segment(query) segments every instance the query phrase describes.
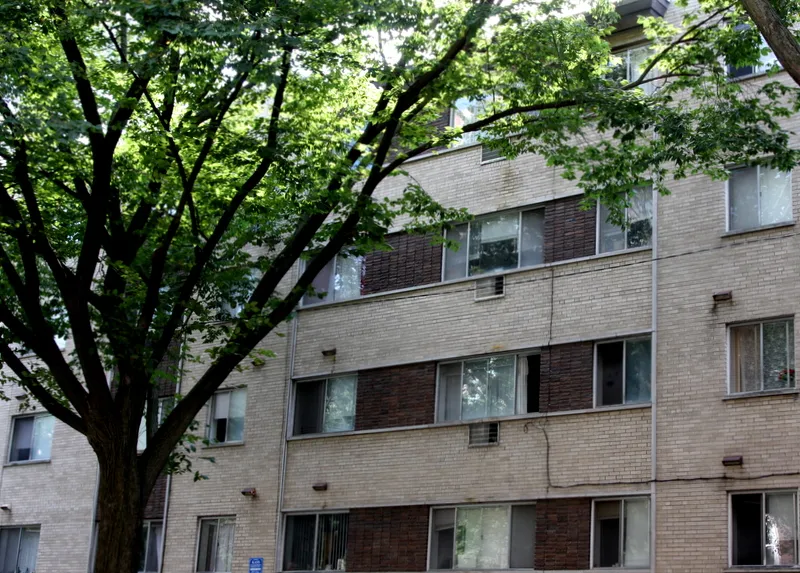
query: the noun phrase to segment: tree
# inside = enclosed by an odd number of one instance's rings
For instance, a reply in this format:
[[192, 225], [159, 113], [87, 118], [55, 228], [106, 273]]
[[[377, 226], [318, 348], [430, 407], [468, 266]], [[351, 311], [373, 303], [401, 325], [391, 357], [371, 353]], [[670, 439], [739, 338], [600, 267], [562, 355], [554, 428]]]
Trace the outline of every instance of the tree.
[[742, 6], [784, 68], [796, 84], [800, 85], [800, 45], [797, 40], [797, 36], [792, 31], [792, 27], [796, 26], [800, 17], [800, 7], [794, 2], [777, 2], [773, 5], [769, 0], [741, 0]]
[[[615, 17], [610, 5], [596, 4], [589, 16], [571, 16], [564, 2], [477, 0], [290, 0], [226, 2], [107, 0], [103, 2], [23, 0], [0, 6], [3, 41], [0, 48], [0, 293], [0, 352], [6, 375], [58, 419], [86, 437], [98, 460], [100, 521], [96, 571], [136, 571], [138, 515], [160, 471], [185, 471], [188, 459], [180, 448], [203, 405], [267, 334], [289, 318], [316, 275], [340, 250], [355, 255], [386, 247], [385, 235], [401, 214], [412, 232], [438, 232], [467, 213], [437, 204], [420, 186], [410, 183], [401, 197], [379, 199], [374, 192], [387, 177], [402, 174], [403, 162], [474, 133], [509, 157], [528, 152], [544, 154], [587, 191], [587, 199], [604, 198], [618, 221], [635, 185], [649, 178], [665, 193], [668, 179], [700, 173], [723, 177], [725, 163], [751, 160], [786, 168], [797, 162], [779, 120], [795, 111], [792, 89], [772, 81], [752, 92], [728, 80], [723, 58], [739, 63], [758, 59], [758, 36], [735, 27], [744, 14], [737, 6], [715, 5], [688, 17], [681, 28], [651, 18], [644, 23], [656, 49], [634, 81], [611, 79], [609, 34]], [[211, 345], [205, 371], [158, 427], [153, 386], [165, 373], [158, 366], [178, 348], [190, 360], [195, 342]], [[477, 118], [461, 128], [436, 129], [434, 118], [464, 97], [482, 108]], [[146, 450], [137, 456], [137, 435], [144, 415], [149, 439]], [[220, 306], [242, 304], [243, 312], [220, 323]], [[55, 339], [70, 337], [75, 349], [63, 356]], [[291, 283], [289, 271], [303, 260], [303, 272]], [[649, 96], [641, 87], [658, 85]]]

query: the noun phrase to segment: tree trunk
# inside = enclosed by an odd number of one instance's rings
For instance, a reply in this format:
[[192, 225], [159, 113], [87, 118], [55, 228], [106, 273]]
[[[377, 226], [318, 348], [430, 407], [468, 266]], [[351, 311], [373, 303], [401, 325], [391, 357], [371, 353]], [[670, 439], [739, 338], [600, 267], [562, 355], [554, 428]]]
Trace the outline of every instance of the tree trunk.
[[123, 455], [110, 460], [104, 460], [99, 456], [100, 467], [99, 476], [98, 509], [99, 525], [94, 573], [136, 573], [139, 567], [140, 537], [141, 533], [140, 520], [143, 504], [139, 472], [135, 452], [132, 459], [128, 459]]
[[742, 5], [770, 47], [781, 64], [799, 87], [800, 85], [800, 47], [792, 32], [783, 21], [769, 0], [741, 0]]

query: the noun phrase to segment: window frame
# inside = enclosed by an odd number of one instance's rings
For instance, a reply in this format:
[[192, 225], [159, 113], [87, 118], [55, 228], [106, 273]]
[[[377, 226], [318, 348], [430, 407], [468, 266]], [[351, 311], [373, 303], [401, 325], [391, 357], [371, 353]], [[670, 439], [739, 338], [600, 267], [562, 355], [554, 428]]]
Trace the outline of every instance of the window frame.
[[[761, 171], [764, 166], [758, 165], [737, 165], [727, 167], [728, 177], [725, 182], [725, 207], [726, 233], [744, 233], [763, 229], [767, 229], [775, 226], [788, 225], [794, 223], [795, 219], [794, 213], [793, 170], [780, 172], [787, 173], [788, 177], [789, 197], [789, 207], [790, 218], [782, 222], [765, 224], [761, 223], [762, 214], [761, 203]], [[731, 172], [745, 169], [756, 169], [756, 183], [758, 194], [758, 213], [759, 225], [742, 229], [731, 229], [731, 206], [730, 189]]]
[[30, 458], [26, 460], [20, 460], [12, 461], [11, 456], [14, 445], [14, 430], [18, 420], [28, 418], [34, 418], [34, 425], [31, 431], [31, 454], [33, 449], [33, 434], [35, 430], [35, 418], [40, 417], [45, 417], [49, 416], [54, 418], [53, 424], [53, 436], [55, 433], [55, 417], [47, 412], [40, 412], [36, 413], [24, 413], [12, 416], [11, 420], [5, 465], [17, 465], [37, 463], [46, 463], [51, 461], [52, 457], [52, 447], [53, 443], [52, 438], [50, 443], [51, 449], [50, 455], [46, 458], [38, 459]]
[[651, 231], [650, 244], [648, 245], [633, 247], [628, 247], [628, 234], [630, 226], [629, 207], [625, 206], [625, 214], [626, 226], [622, 228], [624, 247], [620, 249], [605, 251], [601, 251], [601, 227], [606, 221], [601, 221], [601, 204], [599, 200], [596, 203], [596, 228], [595, 255], [599, 256], [617, 254], [636, 250], [653, 248], [653, 239], [655, 235], [655, 226], [656, 218], [654, 210], [656, 207], [656, 203], [653, 199], [654, 193], [652, 182], [637, 186], [634, 189], [649, 187], [651, 195], [650, 199], [651, 211], [651, 215], [650, 219], [651, 225]]
[[[794, 315], [751, 321], [730, 323], [726, 325], [727, 335], [727, 358], [726, 362], [727, 376], [727, 392], [728, 396], [737, 396], [764, 393], [791, 391], [795, 391], [798, 389], [796, 373], [794, 377], [793, 384], [784, 388], [774, 389], [764, 389], [764, 337], [763, 326], [770, 323], [791, 322], [792, 332], [796, 348], [795, 319]], [[733, 364], [734, 355], [733, 330], [740, 327], [755, 326], [759, 326], [759, 345], [760, 375], [761, 381], [759, 390], [753, 391], [734, 391], [735, 379]], [[795, 367], [789, 370], [796, 370], [796, 351], [795, 354]], [[787, 342], [787, 354], [789, 349]]]
[[[247, 397], [247, 386], [243, 387], [238, 387], [222, 388], [213, 393], [208, 413], [206, 428], [206, 438], [212, 446], [231, 445], [236, 445], [243, 444], [245, 440]], [[236, 392], [243, 392], [245, 396], [245, 409], [242, 426], [242, 437], [238, 440], [231, 440], [219, 441], [215, 438], [212, 438], [212, 428], [214, 417], [217, 396], [226, 393], [232, 394]], [[228, 412], [226, 420], [230, 419], [230, 403], [229, 401]], [[226, 423], [226, 439], [228, 433], [227, 429], [228, 425]]]
[[[593, 349], [593, 409], [616, 408], [623, 406], [652, 404], [653, 373], [652, 372], [653, 356], [654, 350], [652, 340], [652, 333], [645, 333], [647, 334], [634, 335], [626, 337], [600, 340], [594, 342]], [[630, 342], [642, 341], [648, 339], [650, 343], [651, 359], [651, 364], [650, 383], [651, 387], [650, 396], [650, 400], [646, 402], [633, 402], [629, 403], [626, 401], [627, 385], [627, 343]], [[599, 357], [598, 346], [618, 342], [623, 342], [622, 361], [622, 402], [619, 404], [600, 405], [600, 394], [598, 385]]]
[[[636, 81], [639, 77], [633, 78], [631, 72], [631, 52], [642, 50], [647, 50], [651, 48], [653, 42], [645, 41], [640, 41], [611, 50], [611, 55], [621, 57], [625, 66], [625, 80], [629, 83]], [[639, 86], [644, 92], [648, 96], [653, 94], [657, 89], [653, 81]], [[657, 67], [654, 67], [649, 73], [656, 71]], [[651, 52], [648, 57], [654, 54]]]
[[[488, 568], [490, 569], [475, 569], [459, 568], [453, 567], [449, 569], [436, 569], [431, 567], [431, 563], [434, 528], [434, 512], [438, 510], [444, 510], [451, 509], [454, 511], [453, 516], [454, 530], [457, 524], [457, 512], [459, 508], [466, 509], [503, 507], [508, 509], [508, 527], [507, 531], [508, 539], [508, 550], [509, 566], [511, 561], [512, 546], [511, 542], [512, 538], [513, 510], [514, 506], [530, 506], [536, 508], [537, 504], [535, 500], [531, 501], [524, 501], [491, 503], [459, 504], [436, 505], [429, 507], [427, 556], [426, 563], [426, 571], [498, 571], [496, 570], [511, 571], [520, 570], [527, 571], [535, 568], [513, 568], [509, 567], [504, 569]], [[456, 532], [454, 531], [453, 556], [453, 562], [455, 565], [456, 549]], [[534, 541], [534, 560], [536, 555], [536, 546]], [[537, 523], [534, 520], [534, 532]], [[538, 519], [538, 513], [535, 518]]]
[[[728, 517], [728, 567], [733, 569], [752, 570], [783, 568], [794, 568], [800, 565], [800, 490], [796, 488], [779, 488], [775, 489], [727, 491]], [[778, 565], [765, 565], [766, 558], [765, 551], [765, 541], [764, 537], [766, 498], [766, 494], [790, 494], [794, 495], [795, 538], [795, 564], [786, 566]], [[733, 565], [733, 558], [733, 496], [740, 495], [755, 495], [761, 495], [761, 525], [760, 529], [761, 537], [761, 547], [762, 565]]]
[[37, 524], [27, 525], [24, 524], [20, 525], [9, 525], [0, 527], [0, 530], [19, 530], [19, 536], [16, 550], [15, 571], [18, 570], [20, 550], [22, 538], [22, 534], [24, 530], [36, 530], [39, 534], [39, 539], [37, 542], [36, 560], [38, 564], [38, 547], [41, 541], [41, 524]]
[[[536, 413], [519, 412], [520, 402], [520, 363], [520, 359], [533, 355], [541, 355], [541, 349], [532, 349], [532, 350], [473, 356], [462, 358], [439, 361], [436, 365], [436, 378], [434, 424], [470, 424], [493, 420], [506, 419], [515, 416], [531, 415]], [[440, 420], [441, 367], [456, 364], [461, 364], [461, 383], [463, 387], [464, 365], [467, 361], [484, 360], [509, 356], [514, 358], [514, 413], [501, 416], [488, 416], [465, 420], [461, 418], [463, 404], [459, 401], [459, 416], [457, 420]]]
[[[358, 371], [349, 373], [340, 373], [324, 377], [318, 377], [293, 381], [291, 401], [291, 422], [288, 426], [288, 437], [301, 436], [313, 436], [338, 435], [349, 432], [355, 431], [355, 422], [358, 405], [358, 384], [359, 380]], [[297, 390], [298, 385], [302, 384], [319, 382], [324, 381], [323, 400], [327, 395], [328, 383], [330, 379], [345, 378], [350, 377], [355, 377], [353, 409], [353, 428], [349, 430], [345, 430], [329, 432], [322, 431], [318, 432], [300, 433], [295, 433], [296, 417], [298, 413]], [[323, 401], [322, 412], [323, 417], [319, 426], [324, 428], [325, 405]]]
[[[464, 276], [446, 280], [446, 260], [449, 249], [445, 246], [442, 250], [442, 259], [441, 282], [450, 282], [468, 280], [511, 272], [516, 270], [537, 268], [546, 264], [543, 257], [542, 263], [521, 266], [522, 253], [523, 213], [540, 210], [544, 213], [546, 206], [542, 204], [519, 209], [505, 210], [481, 215], [470, 221], [462, 222], [453, 224], [453, 226], [467, 224], [466, 240], [465, 244], [459, 245], [459, 251], [466, 248], [465, 272]], [[469, 272], [470, 268], [470, 256], [472, 223], [510, 213], [516, 213], [518, 218], [517, 241], [517, 263], [515, 267], [507, 269], [471, 275]], [[543, 239], [542, 250], [544, 255], [545, 244]], [[447, 239], [447, 230], [443, 236]]]
[[[293, 570], [285, 570], [285, 557], [288, 521], [289, 516], [307, 516], [311, 515], [315, 516], [314, 534], [312, 560], [313, 566], [316, 567], [317, 548], [319, 536], [319, 524], [320, 516], [325, 515], [348, 515], [348, 522], [347, 531], [348, 537], [350, 532], [349, 509], [342, 509], [338, 510], [306, 511], [284, 513], [282, 521], [280, 551], [280, 566], [279, 573], [290, 571], [290, 573], [314, 573], [318, 571], [326, 571], [317, 569], [305, 570], [301, 569]], [[347, 552], [345, 547], [345, 569], [341, 571], [347, 571]], [[338, 570], [329, 570], [332, 571], [340, 571]]]
[[[145, 570], [138, 570], [138, 573], [160, 573], [162, 562], [163, 543], [164, 535], [163, 520], [159, 519], [146, 519], [142, 521], [142, 527], [147, 527], [147, 535], [144, 540], [144, 556]], [[148, 572], [146, 568], [147, 566], [147, 560], [149, 548], [149, 539], [152, 532], [152, 525], [161, 525], [161, 539], [158, 544], [157, 552], [158, 570], [155, 572]]]
[[[652, 527], [653, 506], [650, 494], [643, 494], [641, 495], [634, 495], [610, 497], [606, 498], [601, 497], [597, 498], [592, 498], [590, 532], [590, 569], [594, 569], [602, 571], [616, 571], [620, 570], [643, 571], [647, 571], [651, 569], [653, 564]], [[595, 553], [596, 545], [598, 541], [596, 533], [596, 503], [616, 502], [620, 502], [619, 549], [620, 562], [624, 564], [625, 522], [625, 511], [624, 502], [634, 500], [647, 500], [648, 504], [648, 515], [649, 519], [648, 526], [648, 565], [644, 566], [635, 566], [603, 567], [595, 565]]]
[[[233, 523], [233, 531], [232, 546], [235, 550], [236, 520], [236, 514], [225, 514], [227, 515], [209, 516], [198, 516], [197, 521], [196, 546], [195, 551], [194, 567], [193, 569], [194, 573], [208, 573], [199, 571], [200, 548], [201, 544], [202, 528], [203, 523], [209, 521], [216, 521], [219, 526], [219, 521], [227, 520]], [[214, 554], [216, 557], [218, 541], [218, 534], [219, 528], [217, 527], [217, 535], [215, 542]], [[225, 571], [223, 572], [212, 572], [215, 573], [234, 573], [231, 571]], [[233, 549], [232, 552], [232, 564], [231, 569], [233, 569]]]
[[[158, 397], [156, 401], [157, 405], [157, 428], [160, 428], [165, 418], [165, 405], [170, 402], [172, 403], [169, 413], [175, 407], [175, 397], [174, 395]], [[147, 447], [146, 425], [147, 413], [147, 404], [146, 402], [142, 417], [140, 421], [139, 434], [137, 441], [137, 453], [142, 453]], [[141, 440], [144, 439], [144, 447], [140, 448], [139, 440]]]

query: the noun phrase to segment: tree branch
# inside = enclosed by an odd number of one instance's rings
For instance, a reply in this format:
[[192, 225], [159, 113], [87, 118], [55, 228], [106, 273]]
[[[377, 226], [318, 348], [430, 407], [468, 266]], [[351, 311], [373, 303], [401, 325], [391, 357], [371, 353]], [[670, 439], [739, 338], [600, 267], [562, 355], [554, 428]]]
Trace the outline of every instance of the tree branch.
[[800, 47], [791, 29], [784, 23], [772, 4], [769, 0], [741, 0], [742, 5], [784, 68], [798, 86], [800, 83]]

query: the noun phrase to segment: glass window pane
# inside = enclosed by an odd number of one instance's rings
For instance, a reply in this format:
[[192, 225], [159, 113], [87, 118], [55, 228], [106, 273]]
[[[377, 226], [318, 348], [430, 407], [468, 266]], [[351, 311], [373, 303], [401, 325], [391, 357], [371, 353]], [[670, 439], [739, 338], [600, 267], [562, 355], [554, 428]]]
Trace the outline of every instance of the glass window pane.
[[486, 507], [482, 508], [459, 508], [457, 512], [456, 532], [456, 569], [503, 569], [508, 567], [509, 549], [509, 541], [508, 528], [509, 524], [508, 507]]
[[303, 302], [304, 305], [316, 303], [328, 300], [328, 293], [331, 289], [331, 277], [333, 273], [334, 260], [330, 260], [323, 268], [314, 279], [311, 284], [315, 294], [308, 294], [304, 295]]
[[535, 209], [537, 210], [526, 211], [522, 213], [522, 226], [520, 254], [520, 266], [525, 267], [544, 263], [544, 209]]
[[470, 229], [470, 239], [469, 260], [470, 275], [480, 274], [515, 268], [519, 265], [518, 252], [519, 213], [510, 213], [479, 220], [472, 223]]
[[55, 420], [53, 416], [49, 415], [35, 416], [33, 439], [33, 446], [32, 459], [41, 460], [45, 460], [50, 459], [52, 439]]
[[230, 442], [243, 441], [243, 431], [245, 419], [246, 401], [246, 390], [240, 389], [231, 393], [226, 441]]
[[334, 300], [345, 300], [359, 297], [361, 293], [361, 287], [363, 263], [363, 258], [359, 256], [348, 256], [338, 255], [336, 258], [336, 273], [334, 279]]
[[651, 365], [651, 343], [649, 339], [632, 340], [626, 341], [625, 346], [626, 357], [625, 364], [626, 388], [625, 403], [638, 403], [649, 402], [651, 398], [650, 391]]
[[35, 573], [40, 534], [39, 529], [27, 528], [22, 530], [20, 542], [16, 573]]
[[534, 568], [536, 514], [534, 505], [512, 506], [510, 568], [526, 568], [530, 569]]
[[304, 434], [318, 433], [322, 431], [322, 424], [324, 403], [325, 381], [323, 380], [309, 382], [297, 383], [295, 387], [295, 408], [294, 435]]
[[733, 392], [748, 392], [761, 390], [761, 363], [760, 340], [760, 325], [747, 325], [731, 328], [731, 368], [733, 380]]
[[159, 523], [151, 522], [149, 525], [149, 536], [147, 540], [146, 559], [144, 571], [147, 573], [157, 573], [159, 570], [159, 566], [161, 558], [161, 545], [163, 526]]
[[12, 446], [10, 454], [10, 461], [26, 461], [31, 459], [34, 421], [34, 416], [27, 417], [15, 418], [12, 439]]
[[761, 225], [768, 225], [792, 220], [790, 174], [771, 168], [760, 168], [761, 216]]
[[[651, 51], [649, 47], [641, 47], [629, 50], [629, 59], [630, 65], [627, 79], [632, 82], [638, 80], [641, 74], [644, 70], [644, 61], [651, 55]], [[653, 93], [655, 86], [654, 82], [642, 84], [641, 87], [647, 95]], [[647, 73], [646, 78], [654, 78], [655, 69]]]
[[313, 569], [313, 557], [316, 522], [316, 515], [289, 515], [286, 522], [286, 538], [284, 542], [284, 556], [283, 571], [308, 571]]
[[729, 225], [731, 231], [759, 227], [759, 216], [758, 209], [759, 197], [757, 169], [752, 167], [733, 170], [731, 171], [728, 184], [729, 200]]
[[652, 232], [652, 188], [648, 186], [638, 189], [635, 194], [631, 197], [631, 204], [627, 211], [627, 216], [629, 227], [627, 230], [627, 247], [632, 248], [648, 246], [651, 244]]
[[515, 411], [515, 389], [516, 385], [515, 374], [515, 356], [506, 356], [489, 359], [487, 363], [487, 416], [498, 416], [513, 415]]
[[789, 321], [763, 323], [763, 377], [765, 390], [793, 387], [793, 377], [790, 372], [789, 359], [789, 331], [791, 326]]
[[346, 557], [348, 522], [349, 514], [319, 514], [317, 542], [316, 570], [345, 570], [346, 564]]
[[220, 519], [218, 528], [215, 567], [214, 572], [230, 573], [232, 570], [233, 544], [234, 538], [234, 521], [227, 519]]
[[731, 496], [732, 524], [732, 565], [762, 565], [762, 494], [739, 494]]
[[435, 509], [433, 513], [433, 519], [431, 549], [430, 569], [453, 569], [454, 536], [455, 526], [454, 522], [455, 518], [455, 510], [451, 508], [446, 509]]
[[139, 572], [146, 572], [147, 560], [148, 536], [149, 530], [149, 526], [147, 522], [144, 522], [141, 528], [141, 531], [139, 563]]
[[228, 417], [230, 402], [230, 392], [221, 392], [214, 395], [213, 419], [224, 419]]
[[620, 501], [595, 502], [594, 567], [620, 567]]
[[467, 240], [468, 224], [460, 224], [447, 231], [447, 239], [458, 242], [460, 246], [457, 250], [447, 249], [445, 252], [445, 263], [444, 280], [450, 280], [465, 277], [466, 275], [468, 252]]
[[141, 418], [138, 432], [137, 443], [137, 450], [142, 451], [146, 448], [147, 444], [146, 423], [147, 414], [146, 409], [147, 411], [146, 404]]
[[462, 363], [449, 364], [441, 365], [439, 370], [438, 409], [438, 413], [439, 421], [451, 421], [458, 420], [460, 416], [461, 392], [461, 377]]
[[486, 417], [487, 407], [487, 359], [468, 361], [464, 363], [464, 374], [462, 392], [461, 419], [466, 420]]
[[202, 573], [213, 571], [214, 555], [217, 533], [217, 520], [201, 520], [200, 541], [198, 552], [198, 560], [197, 571]]
[[617, 342], [597, 344], [597, 402], [599, 406], [623, 404], [623, 358], [624, 344], [621, 340]]
[[794, 493], [769, 493], [765, 495], [766, 504], [765, 513], [765, 555], [766, 565], [792, 565], [797, 564], [797, 536], [795, 507], [796, 509], [796, 499]]
[[323, 426], [323, 432], [349, 431], [353, 429], [354, 423], [356, 376], [340, 377], [327, 380]]
[[599, 204], [598, 224], [599, 226], [599, 252], [601, 253], [617, 251], [625, 248], [625, 233], [623, 228], [615, 225], [608, 221], [609, 210], [604, 204]]
[[20, 528], [9, 528], [0, 530], [0, 565], [3, 573], [15, 573], [17, 561], [17, 551], [20, 539]]
[[624, 521], [623, 556], [623, 566], [630, 567], [647, 567], [650, 562], [650, 528], [649, 499], [636, 499], [634, 500], [624, 500], [624, 507], [625, 515]]

